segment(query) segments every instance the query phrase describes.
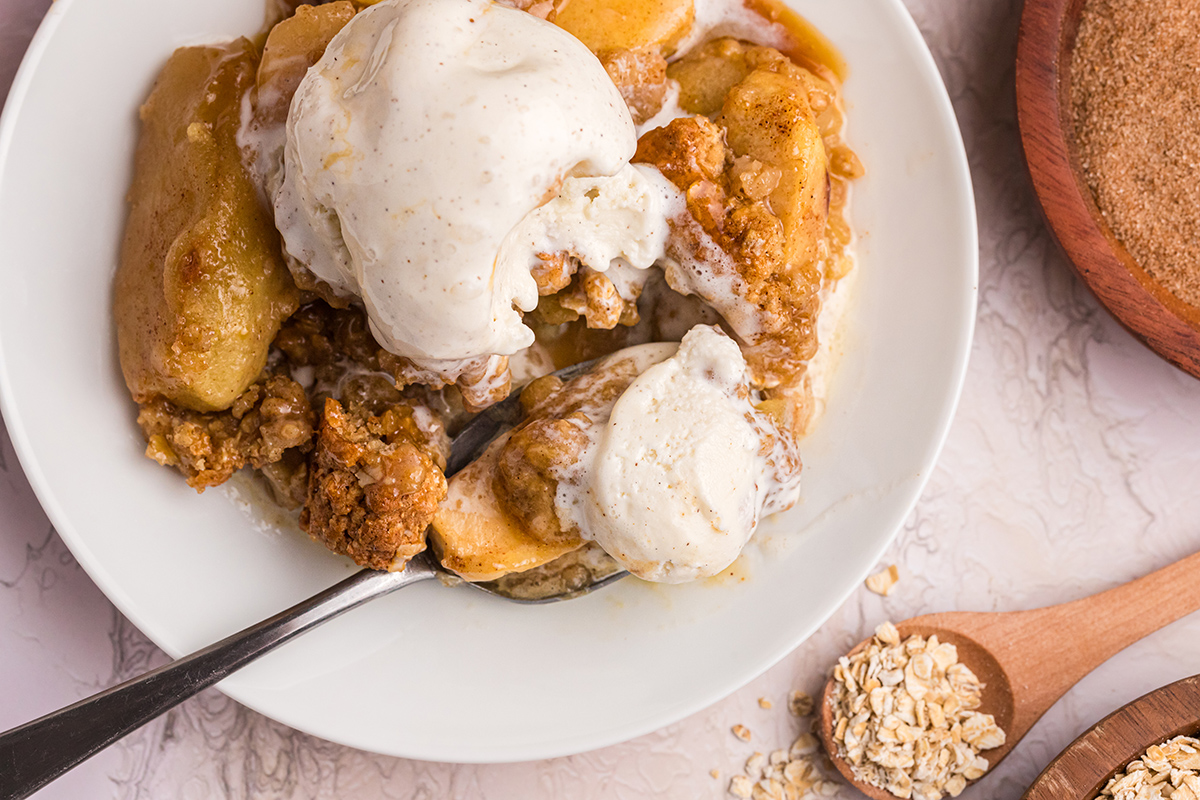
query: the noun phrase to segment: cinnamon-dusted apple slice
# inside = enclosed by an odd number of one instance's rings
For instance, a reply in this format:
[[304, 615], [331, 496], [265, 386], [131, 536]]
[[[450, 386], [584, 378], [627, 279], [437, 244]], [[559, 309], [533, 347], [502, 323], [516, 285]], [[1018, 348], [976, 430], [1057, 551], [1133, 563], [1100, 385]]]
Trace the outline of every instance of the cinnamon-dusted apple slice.
[[181, 48], [168, 61], [140, 112], [142, 127], [135, 156], [135, 177], [129, 193], [130, 211], [115, 282], [114, 307], [120, 358], [126, 382], [135, 400], [146, 403], [160, 396], [183, 408], [198, 411], [225, 410], [262, 374], [269, 346], [282, 321], [298, 308], [299, 295], [281, 256], [278, 234], [243, 163], [238, 142], [243, 101], [253, 86], [259, 58], [251, 42], [241, 38], [229, 44]]
[[[695, 294], [716, 309], [740, 338], [757, 389], [794, 385], [817, 350], [816, 328], [827, 246], [823, 245], [829, 205], [828, 159], [818, 121], [810, 104], [814, 78], [774, 50], [722, 39], [705, 46], [699, 55], [684, 57], [689, 69], [678, 73], [683, 98], [716, 116], [683, 117], [641, 136], [635, 161], [654, 165], [685, 194], [688, 214], [673, 218], [664, 274], [670, 287], [681, 294]], [[710, 79], [724, 89], [721, 101], [700, 94], [700, 78]]]
[[690, 31], [695, 19], [694, 0], [567, 0], [559, 6], [554, 22], [578, 38], [595, 53], [613, 50], [629, 50], [652, 49], [664, 55], [670, 55], [679, 41]]
[[667, 57], [675, 51], [677, 45], [692, 29], [695, 18], [694, 0], [569, 0], [560, 4], [553, 19], [555, 23], [577, 37], [597, 56], [622, 95], [636, 124], [642, 124], [661, 110], [667, 91]]
[[284, 124], [292, 98], [308, 69], [321, 58], [330, 40], [354, 17], [355, 9], [350, 0], [338, 0], [324, 5], [300, 5], [294, 15], [285, 19], [272, 28], [266, 40], [257, 75], [258, 96], [255, 111], [256, 120], [263, 124]]
[[581, 546], [583, 542], [577, 535], [546, 543], [523, 529], [519, 522], [504, 509], [493, 488], [499, 454], [504, 442], [500, 442], [449, 481], [448, 495], [435, 514], [430, 532], [432, 545], [444, 567], [469, 581], [477, 582], [494, 580], [504, 575], [540, 566]]

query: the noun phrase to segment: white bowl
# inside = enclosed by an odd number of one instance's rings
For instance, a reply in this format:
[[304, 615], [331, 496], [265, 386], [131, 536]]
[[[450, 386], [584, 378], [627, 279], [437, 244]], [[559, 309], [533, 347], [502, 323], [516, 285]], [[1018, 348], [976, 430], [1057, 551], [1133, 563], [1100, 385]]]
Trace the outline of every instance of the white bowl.
[[[960, 392], [973, 329], [978, 243], [968, 167], [950, 103], [918, 31], [898, 0], [798, 0], [795, 5], [840, 47], [848, 62], [849, 138], [869, 170], [854, 188], [853, 220], [859, 233], [857, 293], [846, 315], [844, 351], [821, 426], [805, 444], [806, 489], [800, 506], [764, 524], [751, 551], [727, 579], [665, 588], [627, 580], [576, 601], [539, 607], [512, 605], [463, 588], [421, 585], [357, 610], [252, 665], [220, 685], [223, 692], [270, 717], [333, 741], [386, 754], [461, 762], [513, 761], [570, 754], [625, 740], [674, 722], [722, 698], [770, 667], [818, 627], [864, 578], [916, 501], [942, 444]], [[121, 611], [168, 653], [181, 655], [278, 611], [350, 574], [354, 566], [306, 539], [288, 519], [225, 488], [196, 496], [175, 473], [148, 461], [116, 360], [110, 291], [125, 209], [139, 105], [175, 46], [254, 31], [262, 20], [259, 0], [57, 0], [36, 37], [15, 82], [0, 127], [0, 387], [5, 418], [24, 468], [50, 518], [88, 573]]]

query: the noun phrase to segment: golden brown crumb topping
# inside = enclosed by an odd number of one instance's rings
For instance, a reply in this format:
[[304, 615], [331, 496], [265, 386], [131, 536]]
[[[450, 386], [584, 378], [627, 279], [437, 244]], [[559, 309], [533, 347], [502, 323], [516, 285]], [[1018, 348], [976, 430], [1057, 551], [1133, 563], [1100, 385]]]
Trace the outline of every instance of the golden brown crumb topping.
[[[336, 400], [327, 399], [325, 405], [311, 464], [307, 502], [301, 517], [301, 525], [311, 536], [335, 552], [346, 555], [362, 566], [380, 570], [399, 569], [413, 556], [425, 549], [425, 532], [448, 488], [437, 459], [444, 459], [447, 442], [430, 442], [412, 421], [415, 412], [408, 406], [397, 406], [378, 416], [354, 418]], [[422, 438], [412, 439], [414, 430]]]
[[237, 470], [247, 465], [260, 469], [280, 461], [289, 449], [308, 450], [313, 434], [313, 412], [303, 388], [289, 377], [275, 376], [254, 384], [237, 398], [229, 409], [216, 412], [197, 412], [177, 406], [160, 397], [141, 405], [137, 421], [147, 440], [146, 455], [162, 464], [177, 467], [184, 475], [189, 485], [198, 490], [223, 483]]
[[364, 368], [384, 372], [391, 372], [396, 358], [378, 345], [370, 333], [365, 313], [358, 309], [335, 309], [322, 302], [312, 302], [303, 306], [285, 322], [274, 342], [274, 346], [283, 352], [292, 366], [311, 366], [320, 370], [337, 368], [347, 359]]
[[556, 511], [556, 494], [560, 482], [573, 480], [571, 472], [590, 440], [587, 429], [595, 421], [597, 413], [605, 413], [639, 373], [633, 360], [625, 359], [564, 383], [553, 375], [542, 377], [530, 383], [521, 393], [521, 403], [528, 416], [513, 432], [500, 450], [493, 487], [501, 506], [530, 534], [542, 542], [555, 544], [577, 537], [579, 532], [572, 526], [564, 528]]
[[591, 329], [611, 330], [619, 325], [629, 327], [636, 325], [640, 318], [637, 303], [641, 288], [633, 287], [632, 297], [623, 297], [609, 276], [586, 267], [577, 274], [569, 287], [554, 297], [561, 309], [573, 315], [572, 319], [583, 318], [587, 327]]
[[[245, 465], [258, 470], [284, 505], [303, 508], [302, 525], [314, 539], [370, 568], [395, 569], [424, 548], [425, 530], [448, 489], [443, 473], [450, 444], [441, 419], [427, 408], [433, 397], [452, 423], [507, 396], [511, 387], [507, 356], [487, 356], [442, 373], [389, 353], [375, 342], [362, 308], [337, 297], [306, 270], [295, 270], [302, 292], [292, 283], [262, 196], [268, 172], [240, 147], [240, 125], [249, 121], [252, 133], [279, 133], [298, 83], [336, 33], [371, 0], [308, 3], [268, 0], [271, 23], [253, 43], [243, 40], [222, 48], [186, 48], [168, 66], [142, 115], [187, 146], [175, 152], [164, 146], [145, 173], [159, 183], [133, 184], [133, 203], [191, 225], [193, 202], [147, 202], [179, 183], [202, 201], [216, 191], [212, 251], [245, 239], [253, 252], [235, 251], [233, 269], [211, 270], [192, 304], [170, 319], [186, 328], [173, 347], [191, 360], [181, 375], [167, 375], [200, 399], [161, 388], [143, 392], [131, 381], [150, 458], [177, 467], [197, 490], [221, 483]], [[718, 321], [739, 338], [757, 388], [767, 390], [760, 409], [791, 426], [808, 400], [803, 364], [816, 350], [815, 326], [821, 283], [845, 275], [850, 231], [843, 214], [849, 180], [862, 174], [861, 164], [840, 139], [842, 113], [834, 74], [813, 75], [773, 49], [723, 38], [699, 47], [668, 67], [666, 59], [693, 22], [692, 0], [571, 0], [510, 0], [510, 4], [559, 24], [585, 41], [599, 59], [639, 125], [662, 110], [670, 78], [679, 82], [681, 108], [701, 116], [675, 121], [642, 137], [635, 160], [655, 165], [685, 194], [687, 213], [673, 221], [667, 259], [711, 271], [728, 280], [707, 294], [670, 267], [651, 276], [639, 316], [640, 288], [582, 266], [571, 253], [545, 253], [532, 271], [542, 301], [526, 318], [544, 355], [560, 367], [653, 339], [680, 338], [663, 332], [674, 312], [691, 323]], [[574, 480], [593, 423], [632, 381], [637, 370], [632, 364], [563, 383], [552, 377], [534, 381], [521, 396], [528, 416], [496, 449], [495, 472], [485, 479], [503, 510], [546, 548], [577, 542], [577, 531], [559, 521], [554, 501], [561, 482]], [[132, 317], [147, 314], [147, 289], [117, 282]], [[131, 223], [127, 235], [149, 248], [175, 229]], [[168, 340], [152, 330], [135, 343], [144, 349]], [[171, 92], [177, 93], [169, 114], [152, 112]], [[161, 257], [143, 284], [161, 285]], [[232, 297], [241, 316], [217, 307]], [[601, 12], [619, 6], [619, 25]], [[205, 327], [204, 315], [233, 322]], [[196, 259], [183, 259], [187, 279]], [[244, 228], [248, 236], [219, 235]], [[250, 266], [258, 283], [243, 278]]]
[[525, 531], [546, 543], [558, 543], [574, 537], [578, 532], [564, 530], [555, 509], [555, 498], [560, 475], [575, 463], [588, 442], [588, 436], [584, 429], [591, 421], [584, 413], [577, 412], [562, 419], [544, 418], [533, 420], [513, 433], [500, 453], [494, 483], [495, 491], [504, 508], [520, 522]]
[[588, 329], [611, 330], [619, 325], [630, 327], [637, 324], [640, 319], [637, 302], [641, 292], [640, 287], [630, 286], [629, 296], [622, 296], [613, 281], [605, 274], [580, 265], [576, 258], [566, 253], [542, 254], [531, 273], [538, 287], [540, 299], [533, 316], [537, 321], [552, 325], [560, 325], [582, 319]]
[[531, 274], [538, 288], [539, 296], [549, 296], [557, 293], [569, 285], [572, 277], [578, 269], [579, 265], [578, 260], [565, 253], [538, 253], [539, 262], [531, 269]]
[[[642, 137], [635, 160], [655, 165], [685, 193], [690, 219], [674, 219], [668, 253], [684, 264], [697, 261], [716, 274], [733, 268], [727, 283], [738, 295], [734, 302], [748, 303], [754, 310], [758, 329], [736, 331], [743, 341], [743, 349], [756, 384], [766, 386], [794, 382], [817, 350], [816, 319], [819, 309], [820, 276], [810, 264], [789, 261], [784, 226], [771, 207], [768, 194], [779, 184], [780, 169], [745, 155], [737, 156], [725, 145], [726, 129], [702, 116], [679, 119]], [[701, 291], [699, 295], [728, 317], [730, 298]], [[668, 269], [667, 282], [677, 291], [688, 292], [688, 285]], [[715, 245], [728, 258], [713, 257], [711, 246]]]
[[[837, 87], [795, 64], [777, 50], [726, 38], [706, 43], [671, 65], [667, 73], [680, 83], [680, 106], [701, 116], [679, 119], [643, 135], [634, 160], [654, 165], [685, 194], [688, 213], [674, 219], [667, 254], [681, 266], [667, 269], [667, 282], [675, 291], [695, 293], [719, 311], [742, 343], [755, 385], [764, 388], [796, 386], [803, 381], [805, 365], [817, 352], [816, 320], [820, 310], [819, 293], [825, 281], [841, 278], [849, 269], [850, 230], [844, 219], [847, 181], [863, 174], [856, 156], [841, 142], [842, 115]], [[706, 289], [693, 275], [702, 270], [718, 278], [719, 290]]]
[[[285, 322], [274, 343], [293, 367], [314, 367], [317, 384], [326, 390], [318, 393], [318, 399], [333, 395], [344, 402], [358, 398], [377, 409], [406, 395], [395, 386], [419, 388], [425, 386], [436, 389], [446, 384], [438, 375], [415, 367], [411, 362], [382, 348], [371, 335], [365, 312], [356, 306], [339, 309], [317, 300], [305, 305]], [[476, 359], [465, 368], [456, 385], [468, 410], [477, 411], [506, 397], [512, 391], [506, 356]]]

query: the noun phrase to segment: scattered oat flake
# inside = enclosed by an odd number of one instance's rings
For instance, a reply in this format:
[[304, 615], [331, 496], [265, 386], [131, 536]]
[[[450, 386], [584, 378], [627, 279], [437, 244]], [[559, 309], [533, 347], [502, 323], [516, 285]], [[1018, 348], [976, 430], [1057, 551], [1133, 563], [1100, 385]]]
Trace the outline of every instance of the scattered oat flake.
[[[828, 797], [837, 795], [839, 784], [834, 777], [832, 766], [820, 751], [818, 740], [810, 730], [812, 723], [798, 722], [795, 727], [801, 728], [790, 747], [780, 747], [767, 753], [756, 751], [747, 757], [741, 772], [730, 779], [727, 790], [730, 795], [747, 800], [815, 800], [820, 797]], [[802, 717], [812, 714], [814, 703], [810, 695], [801, 691], [792, 691], [788, 697], [788, 708], [792, 715]], [[750, 742], [751, 732], [741, 724], [732, 726], [732, 734], [743, 742]], [[759, 705], [767, 710], [774, 705], [765, 698], [758, 698]], [[720, 773], [712, 769], [709, 773], [716, 779]]]
[[753, 800], [784, 800], [784, 789], [782, 784], [777, 780], [764, 778], [753, 785], [752, 796]]
[[812, 697], [804, 691], [797, 690], [791, 692], [788, 699], [788, 705], [789, 711], [793, 716], [802, 717], [810, 715], [814, 709], [814, 702]]
[[793, 743], [789, 751], [789, 758], [794, 759], [799, 759], [805, 756], [813, 755], [817, 752], [819, 745], [815, 736], [811, 733], [801, 733]]
[[[811, 800], [818, 797], [836, 796], [839, 786], [828, 761], [819, 750], [818, 740], [811, 732], [801, 732], [789, 749], [779, 748], [767, 754], [756, 751], [749, 756], [744, 764], [742, 773], [730, 779], [728, 791], [732, 796], [754, 800]], [[735, 736], [740, 728], [745, 734], [744, 742], [749, 740], [749, 732], [741, 725], [734, 726]], [[716, 769], [709, 772], [715, 779], [720, 774]]]
[[865, 582], [866, 587], [871, 591], [884, 597], [889, 596], [893, 588], [899, 580], [898, 570], [896, 565], [891, 565], [886, 569], [868, 577]]
[[715, 780], [715, 779], [719, 779], [720, 775], [720, 771], [717, 769], [712, 769], [709, 773], [711, 777]]

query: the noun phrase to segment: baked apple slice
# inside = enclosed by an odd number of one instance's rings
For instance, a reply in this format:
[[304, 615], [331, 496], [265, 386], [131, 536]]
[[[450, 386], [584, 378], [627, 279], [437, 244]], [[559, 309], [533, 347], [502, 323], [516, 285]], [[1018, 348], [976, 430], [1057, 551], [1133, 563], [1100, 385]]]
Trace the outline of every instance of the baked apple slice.
[[251, 42], [240, 39], [225, 45], [181, 48], [168, 60], [141, 112], [142, 128], [135, 155], [135, 177], [129, 193], [130, 209], [115, 284], [114, 311], [122, 369], [133, 398], [142, 404], [160, 396], [183, 408], [199, 411], [225, 410], [262, 374], [268, 349], [283, 320], [297, 309], [300, 295], [282, 258], [278, 234], [256, 187], [243, 164], [238, 139], [243, 101], [255, 83], [258, 56]]
[[671, 55], [676, 44], [690, 31], [695, 18], [694, 0], [567, 0], [559, 5], [553, 22], [579, 38], [594, 53], [615, 50], [630, 50], [653, 49], [663, 55]]
[[528, 532], [503, 505], [493, 488], [500, 452], [506, 441], [496, 443], [481, 457], [450, 479], [448, 493], [433, 517], [430, 539], [436, 553], [445, 568], [472, 582], [490, 581], [511, 573], [524, 571], [547, 563], [581, 546], [583, 542], [577, 535], [546, 541]]

